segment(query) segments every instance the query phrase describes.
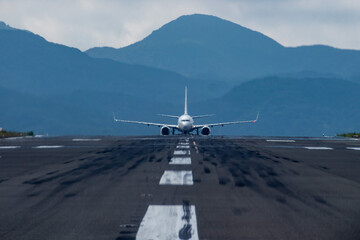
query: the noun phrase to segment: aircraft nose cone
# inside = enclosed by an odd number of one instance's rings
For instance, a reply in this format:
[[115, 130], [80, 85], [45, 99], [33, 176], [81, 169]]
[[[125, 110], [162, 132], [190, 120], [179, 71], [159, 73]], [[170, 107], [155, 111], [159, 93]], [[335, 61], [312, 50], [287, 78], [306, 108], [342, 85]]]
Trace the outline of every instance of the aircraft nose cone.
[[187, 122], [185, 123], [184, 124], [184, 129], [189, 130], [191, 126], [191, 124]]

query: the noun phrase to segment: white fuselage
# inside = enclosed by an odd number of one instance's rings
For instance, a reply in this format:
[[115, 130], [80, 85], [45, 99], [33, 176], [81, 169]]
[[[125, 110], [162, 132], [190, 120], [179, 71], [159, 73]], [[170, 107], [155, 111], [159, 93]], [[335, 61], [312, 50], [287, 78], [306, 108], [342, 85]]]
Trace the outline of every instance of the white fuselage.
[[180, 116], [178, 120], [178, 128], [181, 132], [186, 133], [188, 133], [192, 131], [193, 130], [193, 126], [194, 122], [192, 117], [190, 115], [186, 114]]

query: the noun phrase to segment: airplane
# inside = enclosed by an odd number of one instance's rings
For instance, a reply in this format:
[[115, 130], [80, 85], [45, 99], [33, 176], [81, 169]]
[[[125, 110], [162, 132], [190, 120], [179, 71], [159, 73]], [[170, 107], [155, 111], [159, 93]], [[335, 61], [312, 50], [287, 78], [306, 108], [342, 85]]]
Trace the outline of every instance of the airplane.
[[249, 123], [254, 123], [258, 122], [259, 112], [255, 120], [241, 121], [226, 122], [196, 125], [194, 123], [194, 119], [212, 116], [214, 115], [212, 114], [193, 116], [189, 116], [187, 108], [187, 87], [185, 87], [185, 95], [184, 114], [180, 116], [177, 116], [165, 114], [157, 114], [165, 117], [176, 118], [178, 119], [178, 125], [173, 125], [161, 123], [157, 123], [137, 121], [117, 119], [113, 112], [113, 117], [115, 122], [119, 122], [132, 123], [155, 126], [161, 127], [160, 131], [160, 135], [170, 135], [171, 131], [173, 136], [176, 130], [184, 134], [189, 134], [196, 130], [198, 136], [200, 131], [201, 135], [209, 135], [211, 132], [210, 128], [217, 126], [221, 126], [234, 124]]

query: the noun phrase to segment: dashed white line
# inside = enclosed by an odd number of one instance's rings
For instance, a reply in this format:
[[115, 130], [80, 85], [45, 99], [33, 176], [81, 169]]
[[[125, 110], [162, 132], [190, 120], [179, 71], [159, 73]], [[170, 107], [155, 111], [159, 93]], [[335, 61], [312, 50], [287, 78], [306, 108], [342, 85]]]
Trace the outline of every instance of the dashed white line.
[[190, 155], [190, 150], [175, 150], [174, 153], [174, 155]]
[[[190, 206], [184, 203], [184, 205], [169, 206], [151, 205], [149, 206], [145, 215], [141, 223], [138, 231], [136, 237], [137, 240], [163, 239], [191, 239], [198, 240], [197, 223], [195, 212], [195, 206]], [[175, 171], [165, 170], [160, 180], [159, 185], [193, 185], [193, 180], [192, 171]], [[176, 148], [178, 149], [174, 151], [174, 155], [190, 155], [189, 144], [189, 139], [185, 139], [186, 142], [180, 142]], [[191, 160], [190, 156], [186, 157], [179, 157], [173, 156], [168, 164], [176, 165], [191, 165]]]
[[175, 148], [189, 149], [191, 147], [188, 145], [179, 145]]
[[[138, 231], [136, 237], [137, 240], [162, 239], [180, 240], [181, 239], [198, 240], [197, 219], [196, 220], [195, 205], [188, 206], [189, 210], [183, 208], [185, 207], [181, 205], [170, 205], [166, 206], [158, 205], [149, 205], [145, 215], [141, 223]], [[184, 232], [186, 232], [186, 236], [183, 236]], [[184, 214], [187, 214], [186, 218]], [[186, 211], [188, 213], [183, 213]]]
[[62, 148], [65, 146], [59, 145], [47, 145], [49, 146], [45, 145], [43, 146], [36, 146], [32, 148], [39, 149], [53, 149], [58, 148]]
[[173, 171], [165, 170], [160, 180], [159, 184], [162, 185], [193, 185], [193, 178], [192, 171]]
[[83, 139], [79, 138], [77, 139], [72, 139], [72, 141], [78, 141], [76, 142], [87, 141], [101, 141], [101, 139], [96, 138], [98, 139]]
[[327, 147], [304, 147], [305, 149], [314, 150], [333, 150], [333, 148]]
[[22, 137], [9, 137], [5, 139], [7, 140], [11, 140], [24, 139], [23, 135]]
[[270, 142], [291, 142], [291, 143], [295, 142], [295, 140], [291, 140], [281, 139], [269, 139], [265, 141]]
[[0, 149], [15, 149], [20, 148], [20, 146], [0, 146]]
[[190, 165], [191, 163], [191, 158], [189, 157], [172, 157], [169, 163], [169, 164], [174, 165]]
[[347, 149], [354, 150], [360, 150], [360, 147], [347, 147]]

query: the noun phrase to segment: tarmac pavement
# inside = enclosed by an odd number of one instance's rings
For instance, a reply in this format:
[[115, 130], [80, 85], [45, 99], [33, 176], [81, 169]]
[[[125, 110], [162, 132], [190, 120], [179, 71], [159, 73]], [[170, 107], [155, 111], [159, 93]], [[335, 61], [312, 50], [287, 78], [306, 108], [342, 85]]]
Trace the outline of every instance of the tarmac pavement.
[[325, 138], [306, 138], [220, 137], [178, 136], [113, 137], [106, 136], [90, 137], [60, 137], [0, 139], [0, 239], [137, 239], [250, 239], [360, 239], [360, 141], [349, 139]]

